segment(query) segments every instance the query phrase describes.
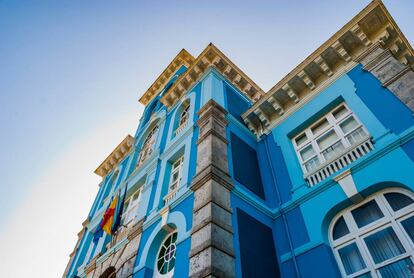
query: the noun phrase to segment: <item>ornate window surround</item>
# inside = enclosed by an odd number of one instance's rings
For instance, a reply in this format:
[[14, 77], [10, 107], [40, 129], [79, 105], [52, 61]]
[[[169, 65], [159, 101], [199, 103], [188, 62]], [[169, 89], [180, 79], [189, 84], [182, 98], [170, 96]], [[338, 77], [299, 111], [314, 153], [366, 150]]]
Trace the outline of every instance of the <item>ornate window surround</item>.
[[335, 173], [367, 153], [373, 149], [370, 134], [358, 118], [347, 105], [344, 101], [318, 119], [305, 129], [291, 139], [292, 143], [305, 178], [309, 183], [312, 186]]

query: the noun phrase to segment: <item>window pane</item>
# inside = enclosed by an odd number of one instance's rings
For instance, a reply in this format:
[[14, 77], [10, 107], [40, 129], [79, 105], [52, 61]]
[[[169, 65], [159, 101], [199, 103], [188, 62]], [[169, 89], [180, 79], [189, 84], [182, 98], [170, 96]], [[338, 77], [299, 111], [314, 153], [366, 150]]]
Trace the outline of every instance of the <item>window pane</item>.
[[327, 147], [332, 145], [338, 138], [338, 137], [334, 130], [332, 130], [328, 132], [327, 133], [317, 140], [318, 146], [319, 144], [320, 149], [324, 149]]
[[341, 118], [344, 115], [349, 111], [344, 107], [346, 106], [341, 105], [343, 106], [341, 106], [333, 112], [333, 116], [337, 119]]
[[368, 273], [366, 273], [362, 275], [357, 276], [354, 278], [371, 278], [372, 277], [369, 271]]
[[348, 133], [349, 132], [358, 126], [358, 124], [354, 118], [355, 117], [351, 116], [341, 123], [340, 126], [344, 133]]
[[350, 232], [343, 217], [341, 216], [337, 221], [334, 226], [333, 231], [333, 239], [335, 240], [342, 237]]
[[366, 266], [358, 249], [356, 244], [352, 242], [352, 244], [338, 250], [338, 252], [345, 270], [346, 274], [351, 274], [361, 270], [365, 268]]
[[317, 134], [319, 133], [326, 128], [329, 124], [327, 120], [325, 118], [324, 120], [317, 124], [313, 127], [311, 129], [313, 134]]
[[172, 181], [172, 182], [176, 182], [177, 181], [179, 176], [179, 172], [178, 171], [174, 173], [173, 172]]
[[305, 161], [309, 159], [310, 158], [315, 155], [315, 152], [312, 146], [313, 145], [310, 145], [304, 148], [304, 149], [300, 151], [300, 155], [301, 155], [303, 161]]
[[307, 172], [310, 172], [314, 170], [319, 166], [320, 162], [317, 156], [315, 156], [315, 157], [311, 159], [305, 163], [305, 167]]
[[395, 192], [391, 192], [393, 193], [388, 193], [384, 194], [385, 197], [390, 205], [394, 211], [397, 211], [413, 203], [413, 200], [409, 197], [403, 194]]
[[307, 137], [305, 133], [302, 134], [302, 135], [297, 138], [296, 138], [295, 142], [296, 141], [297, 146], [299, 146], [303, 144], [303, 143], [307, 141]]
[[410, 237], [413, 242], [414, 240], [414, 216], [411, 217], [401, 222], [402, 226], [403, 226], [407, 233]]
[[380, 263], [399, 255], [405, 252], [405, 250], [394, 231], [391, 227], [389, 227], [365, 238], [364, 240], [375, 263]]
[[360, 228], [373, 222], [374, 221], [379, 219], [383, 217], [383, 214], [377, 204], [375, 200], [373, 200], [352, 211], [352, 214], [357, 225]]
[[379, 269], [380, 275], [384, 278], [409, 278], [413, 277], [412, 272], [413, 274], [413, 264], [411, 260], [407, 258], [407, 259], [402, 260], [398, 261]]
[[362, 141], [362, 140], [367, 138], [367, 134], [366, 133], [362, 127], [360, 127], [350, 133], [346, 137], [351, 145], [353, 145]]
[[326, 160], [330, 160], [330, 159], [338, 157], [343, 151], [345, 148], [342, 143], [343, 142], [339, 141], [327, 148], [322, 152], [322, 154]]

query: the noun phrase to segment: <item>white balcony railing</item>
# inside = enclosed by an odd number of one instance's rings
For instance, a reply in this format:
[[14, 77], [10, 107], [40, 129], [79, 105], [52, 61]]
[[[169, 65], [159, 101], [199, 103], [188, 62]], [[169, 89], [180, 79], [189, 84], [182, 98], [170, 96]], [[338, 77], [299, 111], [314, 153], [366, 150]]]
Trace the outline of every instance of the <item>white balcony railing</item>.
[[188, 121], [184, 121], [180, 126], [179, 125], [175, 131], [175, 135], [177, 136], [180, 132], [184, 130], [187, 125]]
[[358, 140], [359, 142], [349, 148], [344, 150], [341, 154], [330, 160], [322, 164], [315, 170], [305, 175], [305, 178], [311, 187], [322, 181], [341, 169], [345, 167], [371, 151], [373, 150], [373, 145], [369, 137], [366, 137], [362, 140]]
[[167, 194], [164, 198], [164, 204], [167, 205], [172, 201], [177, 194], [178, 190], [179, 189], [175, 189], [173, 190]]

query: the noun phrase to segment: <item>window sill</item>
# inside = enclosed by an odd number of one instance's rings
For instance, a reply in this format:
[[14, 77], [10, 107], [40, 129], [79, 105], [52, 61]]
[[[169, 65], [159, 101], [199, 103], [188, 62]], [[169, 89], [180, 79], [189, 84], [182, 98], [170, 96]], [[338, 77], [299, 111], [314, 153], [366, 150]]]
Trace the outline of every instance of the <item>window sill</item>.
[[346, 149], [335, 157], [327, 161], [322, 164], [316, 169], [311, 172], [304, 175], [304, 178], [311, 187], [322, 181], [357, 160], [361, 157], [373, 150], [373, 145], [371, 141], [371, 137], [369, 136], [363, 139], [358, 143]]

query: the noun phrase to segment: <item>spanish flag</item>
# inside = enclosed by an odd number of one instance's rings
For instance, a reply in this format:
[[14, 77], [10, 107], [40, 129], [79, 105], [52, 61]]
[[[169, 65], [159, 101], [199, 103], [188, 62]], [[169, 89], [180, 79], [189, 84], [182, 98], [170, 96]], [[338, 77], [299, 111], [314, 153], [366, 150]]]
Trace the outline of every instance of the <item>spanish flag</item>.
[[117, 206], [118, 199], [118, 195], [116, 195], [113, 199], [106, 211], [100, 224], [101, 227], [107, 234], [112, 235], [112, 228], [114, 220], [114, 216], [115, 210]]

